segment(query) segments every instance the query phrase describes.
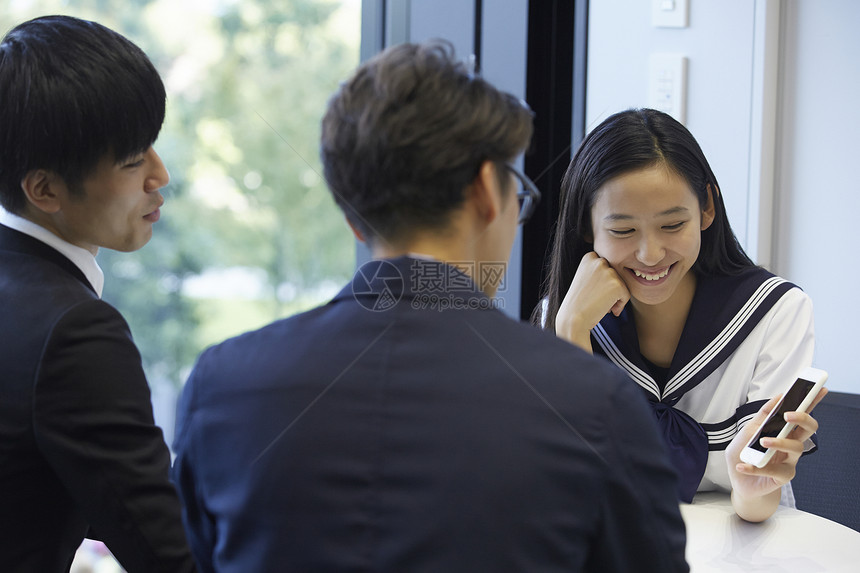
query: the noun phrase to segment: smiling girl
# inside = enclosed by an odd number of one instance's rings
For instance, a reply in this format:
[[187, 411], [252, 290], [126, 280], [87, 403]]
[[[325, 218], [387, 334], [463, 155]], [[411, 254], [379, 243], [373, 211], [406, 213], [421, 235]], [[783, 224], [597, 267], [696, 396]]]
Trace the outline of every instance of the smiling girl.
[[555, 236], [542, 322], [559, 336], [588, 351], [605, 356], [628, 373], [649, 399], [680, 479], [679, 497], [688, 503], [697, 491], [730, 491], [737, 514], [750, 521], [760, 521], [773, 514], [784, 490], [791, 505], [789, 480], [818, 423], [809, 414], [789, 413], [787, 418], [799, 426], [785, 439], [765, 443], [779, 453], [761, 470], [738, 460], [741, 448], [774, 405], [773, 400], [803, 367], [811, 365], [814, 344], [812, 302], [799, 288], [757, 266], [747, 257], [731, 230], [718, 184], [698, 143], [684, 126], [662, 112], [645, 109], [624, 111], [608, 118], [586, 137], [569, 166], [562, 183], [560, 215]]

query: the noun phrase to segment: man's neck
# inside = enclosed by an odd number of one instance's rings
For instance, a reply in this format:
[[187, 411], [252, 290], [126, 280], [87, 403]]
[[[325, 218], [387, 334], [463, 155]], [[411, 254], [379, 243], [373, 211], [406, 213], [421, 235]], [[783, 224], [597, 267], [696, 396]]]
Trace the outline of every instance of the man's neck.
[[468, 248], [469, 242], [460, 240], [435, 237], [437, 238], [418, 238], [405, 244], [394, 245], [382, 241], [378, 242], [371, 247], [371, 255], [377, 259], [410, 256], [433, 259], [456, 266], [470, 277], [487, 296], [494, 297], [498, 285], [481, 285], [473, 274], [474, 270], [483, 260], [474, 249]]
[[101, 296], [104, 280], [104, 276], [95, 258], [95, 254], [88, 250], [69, 243], [55, 233], [29, 218], [12, 214], [0, 209], [0, 223], [32, 237], [48, 245], [61, 253], [73, 262], [84, 274], [98, 295]]

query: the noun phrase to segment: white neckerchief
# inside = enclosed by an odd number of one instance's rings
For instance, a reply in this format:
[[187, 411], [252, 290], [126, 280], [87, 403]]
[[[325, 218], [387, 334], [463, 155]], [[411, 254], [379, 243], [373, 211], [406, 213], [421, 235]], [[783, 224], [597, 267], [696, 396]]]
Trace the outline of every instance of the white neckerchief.
[[43, 227], [29, 220], [8, 212], [0, 207], [0, 223], [6, 226], [28, 235], [48, 245], [61, 253], [74, 263], [83, 273], [94, 289], [97, 295], [101, 297], [104, 284], [104, 275], [94, 256], [90, 251], [67, 242]]

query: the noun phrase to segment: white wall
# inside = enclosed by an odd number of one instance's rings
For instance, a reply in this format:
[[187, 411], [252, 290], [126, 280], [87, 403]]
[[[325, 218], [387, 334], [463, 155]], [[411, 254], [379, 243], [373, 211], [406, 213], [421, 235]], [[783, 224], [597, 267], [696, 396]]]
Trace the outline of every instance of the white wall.
[[[832, 374], [828, 386], [834, 390], [860, 393], [860, 375], [851, 363], [854, 352], [851, 325], [860, 322], [860, 310], [845, 294], [860, 278], [860, 269], [850, 264], [860, 244], [860, 235], [853, 232], [851, 217], [860, 203], [860, 194], [853, 192], [847, 170], [860, 160], [860, 147], [855, 143], [860, 123], [860, 36], [851, 28], [860, 23], [860, 2], [852, 0], [689, 0], [689, 27], [678, 29], [651, 26], [651, 0], [591, 0], [589, 4], [589, 41], [586, 113], [589, 128], [617, 110], [648, 105], [649, 54], [657, 52], [681, 53], [689, 59], [686, 124], [699, 141], [720, 183], [732, 227], [743, 245], [757, 261], [804, 288], [815, 303], [817, 340], [815, 364]], [[760, 104], [762, 79], [773, 67], [762, 70], [764, 35], [770, 39], [779, 34], [778, 69], [774, 100], [766, 103], [764, 112], [776, 115], [776, 144], [764, 137], [768, 148], [775, 153], [775, 166], [758, 163], [760, 133], [769, 131]], [[758, 184], [763, 175], [774, 178], [775, 205], [770, 206], [768, 190]], [[764, 13], [773, 14], [775, 7], [782, 18], [775, 29], [764, 26]], [[774, 245], [762, 249], [757, 234], [761, 228]], [[756, 206], [763, 197], [765, 208], [760, 214]], [[827, 250], [838, 249], [839, 257]]]
[[860, 323], [860, 309], [856, 300], [857, 287], [860, 283], [860, 193], [857, 170], [860, 160], [860, 40], [856, 25], [860, 24], [860, 3], [855, 0], [786, 0], [782, 8], [782, 53], [780, 73], [779, 139], [776, 176], [777, 201], [774, 259], [775, 272], [797, 281], [814, 300], [816, 321], [816, 365], [830, 372], [829, 388], [860, 394], [860, 371], [854, 361], [858, 356], [856, 324]]
[[748, 192], [749, 133], [750, 129], [755, 3], [751, 0], [689, 0], [689, 26], [685, 28], [656, 28], [651, 25], [651, 0], [591, 0], [589, 7], [589, 23], [586, 115], [587, 127], [591, 128], [612, 113], [632, 107], [648, 107], [648, 82], [649, 55], [653, 53], [676, 53], [688, 57], [687, 111], [685, 124], [701, 145], [721, 186], [730, 221], [741, 242], [745, 245]]

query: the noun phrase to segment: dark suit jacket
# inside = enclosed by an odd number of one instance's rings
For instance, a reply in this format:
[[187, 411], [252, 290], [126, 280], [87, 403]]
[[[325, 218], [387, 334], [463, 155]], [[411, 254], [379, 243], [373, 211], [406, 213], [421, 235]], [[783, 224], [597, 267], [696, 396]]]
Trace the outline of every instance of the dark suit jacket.
[[99, 299], [79, 269], [59, 252], [34, 238], [0, 225], [0, 408], [0, 570], [41, 573], [68, 570], [75, 551], [90, 528], [104, 541], [128, 572], [186, 571], [194, 568], [182, 527], [178, 499], [168, 477], [170, 458], [160, 429], [154, 425], [149, 390], [127, 323], [115, 309]]
[[617, 368], [539, 330], [508, 318], [463, 275], [447, 265], [404, 258], [372, 262], [331, 303], [220, 344], [201, 355], [180, 400], [174, 469], [192, 549], [203, 572], [422, 572], [685, 571], [685, 531], [676, 496], [676, 481], [643, 396]]

